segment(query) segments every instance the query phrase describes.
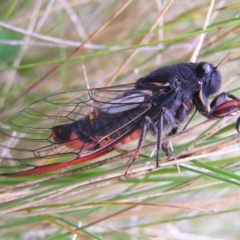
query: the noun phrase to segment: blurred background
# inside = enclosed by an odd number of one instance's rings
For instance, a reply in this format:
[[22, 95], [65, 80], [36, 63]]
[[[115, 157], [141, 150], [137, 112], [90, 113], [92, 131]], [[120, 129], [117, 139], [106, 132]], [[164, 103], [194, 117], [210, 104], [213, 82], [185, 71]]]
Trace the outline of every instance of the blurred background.
[[[161, 66], [190, 61], [194, 62], [205, 61], [217, 65], [224, 59], [218, 68], [221, 72], [223, 81], [221, 91], [227, 91], [239, 97], [239, 88], [240, 20], [239, 15], [240, 5], [238, 1], [184, 1], [138, 0], [128, 1], [98, 0], [49, 0], [23, 1], [5, 1], [0, 4], [0, 115], [0, 124], [4, 124], [14, 114], [36, 100], [57, 92], [81, 90], [86, 88], [83, 66], [84, 64], [90, 87], [103, 87], [135, 82], [140, 77]], [[165, 239], [238, 239], [240, 233], [239, 208], [240, 191], [239, 162], [239, 139], [234, 128], [235, 118], [231, 124], [225, 125], [220, 121], [214, 121], [205, 129], [196, 129], [172, 142], [175, 154], [180, 154], [190, 146], [197, 152], [192, 159], [180, 162], [178, 166], [166, 163], [160, 170], [148, 172], [149, 164], [155, 166], [154, 157], [150, 157], [152, 147], [141, 153], [139, 162], [133, 167], [145, 169], [127, 179], [119, 178], [125, 171], [129, 157], [123, 157], [122, 161], [56, 179], [26, 178], [28, 179], [1, 178], [0, 217], [0, 239]], [[219, 145], [219, 149], [212, 148], [209, 155], [194, 157], [202, 154], [201, 148], [212, 144]], [[206, 120], [203, 116], [197, 114], [188, 127], [192, 127]], [[115, 154], [131, 149], [138, 145], [136, 141]], [[151, 143], [156, 140], [150, 136], [145, 143]]]

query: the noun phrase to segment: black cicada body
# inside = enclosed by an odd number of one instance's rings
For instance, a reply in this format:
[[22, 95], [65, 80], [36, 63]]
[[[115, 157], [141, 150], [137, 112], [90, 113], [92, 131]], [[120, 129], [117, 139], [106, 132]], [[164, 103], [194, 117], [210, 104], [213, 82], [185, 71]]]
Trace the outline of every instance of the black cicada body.
[[[211, 64], [203, 62], [200, 63], [182, 63], [171, 66], [162, 67], [137, 80], [135, 84], [121, 85], [113, 87], [85, 90], [76, 92], [57, 94], [45, 98], [40, 101], [60, 108], [59, 112], [52, 114], [43, 113], [35, 107], [40, 105], [39, 101], [26, 108], [11, 119], [8, 124], [2, 128], [1, 133], [3, 137], [9, 136], [20, 141], [15, 147], [7, 147], [8, 151], [2, 158], [29, 161], [59, 156], [74, 155], [75, 159], [41, 166], [37, 166], [24, 171], [10, 174], [17, 176], [28, 176], [52, 171], [94, 159], [134, 139], [139, 138], [138, 145], [131, 162], [136, 161], [148, 129], [157, 137], [157, 166], [159, 166], [159, 154], [162, 143], [162, 133], [169, 128], [171, 134], [176, 133], [180, 124], [187, 120], [190, 112], [194, 107], [202, 114], [208, 118], [218, 118], [227, 116], [239, 110], [240, 106], [240, 100], [231, 94], [223, 93], [214, 98], [211, 104], [208, 103], [208, 98], [219, 91], [221, 83], [221, 73]], [[43, 128], [31, 126], [36, 120], [44, 122], [44, 126], [54, 126]], [[13, 131], [20, 133], [25, 128], [26, 135], [17, 137], [13, 135]], [[22, 126], [18, 124], [22, 118], [28, 121], [28, 125]], [[27, 142], [29, 147], [21, 146], [21, 142]], [[18, 155], [23, 152], [23, 157]]]

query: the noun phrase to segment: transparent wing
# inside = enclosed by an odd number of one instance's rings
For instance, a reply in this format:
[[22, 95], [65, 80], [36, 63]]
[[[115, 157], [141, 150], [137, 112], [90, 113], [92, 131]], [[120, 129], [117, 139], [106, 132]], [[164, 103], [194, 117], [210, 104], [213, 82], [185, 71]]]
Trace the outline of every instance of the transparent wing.
[[[1, 160], [9, 165], [9, 161], [3, 160], [14, 160], [24, 165], [37, 164], [33, 161], [38, 159], [38, 164], [45, 164], [44, 162], [47, 158], [51, 158], [55, 161], [62, 161], [74, 158], [91, 153], [102, 148], [106, 148], [110, 145], [112, 146], [141, 126], [142, 117], [152, 106], [150, 102], [152, 92], [145, 90], [136, 90], [132, 84], [124, 85], [112, 87], [87, 90], [66, 92], [49, 96], [33, 103], [16, 114], [5, 124], [1, 127], [0, 134], [1, 143], [0, 148], [0, 156]], [[82, 140], [80, 146], [75, 143], [79, 141], [78, 136], [62, 141], [56, 141], [53, 137], [53, 129], [58, 129], [58, 126], [65, 126], [61, 130], [73, 125], [73, 123], [77, 132], [77, 127], [81, 127], [79, 120], [84, 121], [86, 126], [92, 126], [87, 129], [80, 130], [86, 135], [86, 141]], [[99, 145], [88, 147], [90, 140]], [[71, 127], [70, 133], [74, 130]]]

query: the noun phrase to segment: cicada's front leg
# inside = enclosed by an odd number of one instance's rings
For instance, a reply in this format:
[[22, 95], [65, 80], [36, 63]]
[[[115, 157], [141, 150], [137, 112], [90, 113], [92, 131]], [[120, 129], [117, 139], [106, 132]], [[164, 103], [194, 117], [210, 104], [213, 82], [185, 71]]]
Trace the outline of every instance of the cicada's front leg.
[[[223, 93], [220, 94], [213, 99], [210, 105], [211, 110], [210, 113], [210, 117], [215, 118], [220, 118], [225, 117], [234, 113], [235, 113], [240, 110], [240, 99], [231, 94], [223, 92]], [[230, 99], [232, 100], [228, 100], [228, 98]]]
[[[240, 99], [239, 99], [235, 96], [231, 94], [227, 93], [224, 92], [215, 97], [210, 104], [208, 104], [208, 100], [204, 93], [202, 89], [202, 85], [200, 83], [200, 89], [197, 93], [195, 97], [195, 103], [197, 108], [199, 112], [208, 118], [212, 119], [213, 118], [222, 118], [227, 116], [232, 115], [237, 112], [240, 111]], [[239, 117], [236, 124], [236, 129], [240, 134], [240, 117]]]
[[199, 82], [199, 89], [194, 96], [194, 102], [198, 111], [203, 115], [207, 117], [208, 117], [209, 114], [211, 110], [210, 106], [208, 102], [208, 99], [203, 90], [203, 87], [201, 82]]
[[[210, 118], [222, 118], [227, 116], [232, 115], [239, 111], [240, 111], [240, 99], [231, 94], [222, 92], [224, 93], [222, 93], [220, 94], [213, 99], [210, 105], [211, 109], [210, 114]], [[240, 116], [237, 120], [236, 125], [236, 129], [240, 134]], [[232, 100], [228, 100], [228, 98], [230, 99]]]

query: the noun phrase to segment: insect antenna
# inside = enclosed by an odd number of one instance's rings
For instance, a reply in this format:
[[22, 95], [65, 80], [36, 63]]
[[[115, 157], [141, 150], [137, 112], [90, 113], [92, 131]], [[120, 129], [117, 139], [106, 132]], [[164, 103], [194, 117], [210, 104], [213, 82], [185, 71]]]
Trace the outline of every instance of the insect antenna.
[[218, 66], [215, 66], [215, 70], [216, 69], [220, 66], [220, 63], [221, 65], [223, 61], [229, 56], [230, 52], [216, 65]]

